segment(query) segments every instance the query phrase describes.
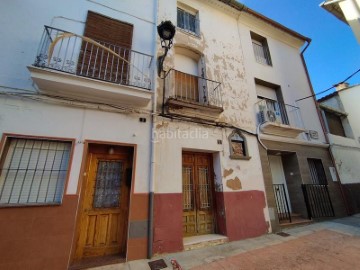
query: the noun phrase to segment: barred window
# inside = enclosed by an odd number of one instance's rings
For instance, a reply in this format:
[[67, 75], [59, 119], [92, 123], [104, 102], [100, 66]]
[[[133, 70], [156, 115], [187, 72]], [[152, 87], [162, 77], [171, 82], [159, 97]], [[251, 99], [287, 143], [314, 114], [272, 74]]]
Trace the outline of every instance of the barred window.
[[13, 138], [8, 138], [0, 162], [0, 205], [27, 204], [31, 205], [36, 204], [60, 204], [63, 196], [65, 183], [69, 165], [70, 154], [72, 143], [64, 141], [43, 140], [35, 139]]
[[311, 179], [313, 184], [327, 185], [327, 180], [324, 168], [322, 163], [320, 159], [315, 159], [307, 158], [308, 162], [310, 171]]
[[199, 31], [198, 26], [199, 26], [198, 22], [199, 22], [196, 14], [192, 14], [180, 8], [178, 8], [177, 11], [177, 27], [178, 27], [186, 31], [196, 35], [199, 35]]
[[254, 54], [257, 62], [262, 64], [272, 66], [272, 63], [269, 49], [268, 44], [266, 38], [252, 32], [250, 34], [251, 36]]

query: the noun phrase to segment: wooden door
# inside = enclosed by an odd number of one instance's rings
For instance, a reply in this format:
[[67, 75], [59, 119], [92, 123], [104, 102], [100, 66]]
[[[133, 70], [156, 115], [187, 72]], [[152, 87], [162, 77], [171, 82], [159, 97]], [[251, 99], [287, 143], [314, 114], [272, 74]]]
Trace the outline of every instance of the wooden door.
[[184, 236], [190, 236], [214, 233], [214, 221], [213, 208], [214, 208], [212, 196], [213, 191], [212, 180], [212, 168], [211, 164], [212, 158], [210, 154], [202, 153], [188, 153], [183, 153], [182, 177], [183, 179], [183, 232]]
[[127, 172], [129, 172], [130, 164], [129, 159], [127, 154], [115, 154], [111, 155], [105, 154], [90, 154], [89, 158], [85, 190], [82, 207], [78, 242], [75, 256], [75, 260], [91, 257], [110, 255], [117, 254], [124, 255], [126, 250], [127, 223], [129, 203], [129, 192], [130, 188], [127, 183]]

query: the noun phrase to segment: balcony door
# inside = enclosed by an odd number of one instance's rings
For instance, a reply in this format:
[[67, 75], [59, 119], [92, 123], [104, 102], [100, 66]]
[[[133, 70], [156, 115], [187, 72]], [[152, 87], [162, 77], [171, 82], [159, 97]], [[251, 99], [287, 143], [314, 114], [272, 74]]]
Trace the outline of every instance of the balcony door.
[[210, 234], [214, 233], [214, 211], [213, 196], [212, 165], [211, 167], [212, 158], [211, 154], [203, 153], [184, 152], [182, 158], [183, 163], [182, 166], [183, 202], [183, 236], [193, 236], [197, 235]]
[[83, 41], [81, 51], [78, 62], [77, 73], [82, 76], [123, 84], [129, 84], [130, 68], [129, 63], [131, 59], [131, 51], [133, 31], [133, 25], [120, 21], [89, 11], [87, 17], [84, 35], [98, 42], [104, 46], [110, 49], [122, 57], [122, 60], [105, 50], [91, 43]]
[[181, 48], [176, 48], [175, 59], [175, 74], [175, 98], [185, 101], [198, 103], [199, 101], [199, 84], [199, 77], [198, 79], [199, 69], [198, 64], [199, 60], [199, 56], [191, 52]]
[[265, 106], [265, 110], [267, 114], [267, 119], [272, 122], [276, 122], [288, 125], [289, 123], [287, 114], [280, 87], [273, 85], [269, 83], [261, 82], [260, 84], [259, 80], [256, 80], [256, 90], [258, 98], [258, 102], [261, 106]]

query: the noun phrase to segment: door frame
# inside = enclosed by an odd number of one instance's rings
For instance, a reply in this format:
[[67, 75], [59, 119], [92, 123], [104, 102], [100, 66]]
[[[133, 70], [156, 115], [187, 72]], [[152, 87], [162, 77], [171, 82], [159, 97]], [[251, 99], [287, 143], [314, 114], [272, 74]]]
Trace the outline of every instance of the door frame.
[[[213, 152], [205, 152], [207, 151], [202, 152], [201, 150], [182, 149], [181, 156], [181, 184], [182, 182], [182, 173], [183, 163], [182, 158], [184, 153], [191, 154], [205, 154], [209, 156], [211, 161], [210, 163], [209, 170], [210, 186], [212, 199], [212, 203], [214, 228], [215, 235], [218, 231], [218, 218], [217, 207], [215, 189], [214, 167], [214, 159]], [[183, 238], [185, 237], [182, 231]], [[183, 196], [183, 191], [181, 192], [182, 196]], [[183, 208], [181, 214], [183, 215]], [[182, 203], [183, 205], [183, 200]]]
[[127, 219], [127, 238], [125, 250], [125, 259], [127, 262], [128, 254], [129, 225], [130, 223], [130, 213], [132, 202], [132, 196], [134, 193], [135, 179], [136, 163], [137, 149], [137, 145], [133, 144], [114, 142], [94, 140], [85, 140], [77, 143], [83, 143], [84, 145], [80, 170], [78, 184], [76, 194], [78, 197], [78, 201], [75, 220], [76, 219], [74, 230], [73, 239], [70, 251], [68, 267], [75, 263], [75, 255], [77, 247], [78, 239], [80, 234], [81, 220], [81, 210], [83, 209], [83, 205], [85, 190], [87, 182], [85, 178], [87, 177], [85, 174], [88, 166], [89, 158], [89, 145], [99, 145], [104, 147], [119, 146], [128, 147], [133, 149], [132, 164], [132, 169], [131, 186], [129, 196], [129, 209]]

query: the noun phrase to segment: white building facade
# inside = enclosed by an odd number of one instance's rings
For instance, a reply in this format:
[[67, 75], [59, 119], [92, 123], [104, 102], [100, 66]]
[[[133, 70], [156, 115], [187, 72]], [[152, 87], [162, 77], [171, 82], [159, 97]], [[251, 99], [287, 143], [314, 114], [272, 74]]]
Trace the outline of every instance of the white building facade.
[[356, 102], [359, 97], [359, 85], [350, 86], [345, 83], [337, 86], [337, 91], [320, 99], [319, 102], [326, 128], [330, 144], [330, 148], [335, 160], [335, 164], [342, 184], [343, 190], [347, 200], [350, 213], [356, 213], [360, 211], [360, 205], [358, 197], [360, 182], [359, 176], [360, 172], [358, 164], [360, 160], [360, 128], [357, 119], [360, 112]]
[[[156, 182], [154, 200], [154, 253], [171, 252], [192, 248], [193, 240], [202, 235], [216, 235], [215, 239], [219, 241], [237, 240], [279, 230], [282, 223], [292, 222], [293, 215], [304, 221], [317, 218], [345, 214], [338, 184], [332, 182], [329, 168], [333, 167], [326, 140], [319, 118], [314, 98], [297, 101], [312, 94], [301, 52], [301, 47], [311, 40], [251, 10], [235, 1], [185, 1], [160, 1], [158, 22], [170, 20], [177, 26], [173, 46], [166, 57], [164, 71], [158, 80], [157, 99], [158, 116], [155, 123], [156, 131], [162, 135], [156, 144]], [[314, 188], [327, 198], [321, 205], [314, 205], [315, 198], [305, 198]], [[314, 213], [323, 206], [327, 209], [324, 213]], [[185, 131], [184, 137], [174, 135], [178, 131]], [[158, 57], [164, 53], [158, 46]], [[189, 139], [190, 133], [200, 135]]]
[[119, 260], [131, 260], [147, 257], [147, 237], [149, 180], [150, 170], [152, 97], [154, 92], [154, 73], [156, 62], [153, 57], [155, 50], [156, 27], [155, 16], [157, 7], [154, 1], [137, 1], [137, 6], [128, 1], [82, 1], [38, 1], [32, 4], [15, 1], [3, 5], [0, 12], [3, 24], [8, 26], [1, 28], [1, 37], [8, 42], [2, 45], [1, 56], [0, 101], [1, 164], [0, 211], [2, 231], [7, 238], [0, 246], [1, 258], [0, 269], [18, 269], [25, 266], [29, 269], [66, 269], [82, 260], [98, 256], [117, 254]]
[[[56, 4], [41, 0], [31, 4], [14, 1], [5, 5], [0, 12], [4, 27], [0, 30], [4, 43], [1, 51], [0, 78], [0, 229], [5, 233], [0, 248], [0, 268], [9, 269], [76, 268], [151, 257], [156, 254], [184, 250], [199, 244], [194, 239], [220, 243], [248, 238], [280, 230], [282, 224], [290, 222], [293, 214], [306, 220], [344, 214], [338, 183], [331, 181], [330, 167], [333, 166], [314, 100], [302, 98], [312, 94], [301, 49], [309, 39], [263, 16], [235, 1], [215, 0], [102, 1], [98, 0], [82, 0], [77, 2], [65, 1]], [[164, 69], [157, 75], [157, 65], [164, 52], [157, 34], [157, 24], [169, 20], [177, 27], [172, 47], [164, 59]], [[314, 213], [320, 207], [310, 195], [312, 188], [328, 197], [320, 206], [327, 209], [324, 214]]]

